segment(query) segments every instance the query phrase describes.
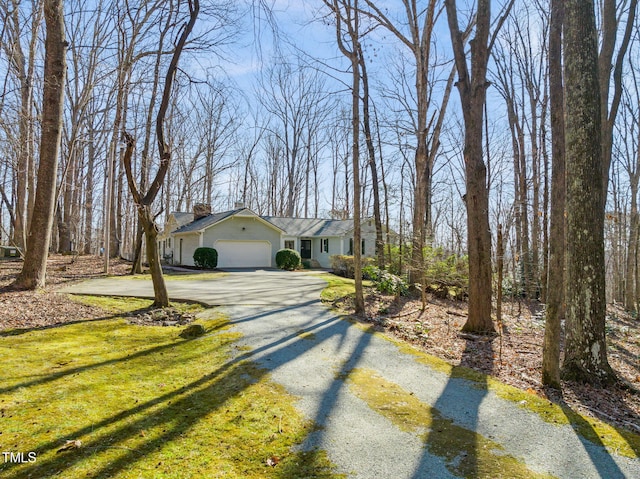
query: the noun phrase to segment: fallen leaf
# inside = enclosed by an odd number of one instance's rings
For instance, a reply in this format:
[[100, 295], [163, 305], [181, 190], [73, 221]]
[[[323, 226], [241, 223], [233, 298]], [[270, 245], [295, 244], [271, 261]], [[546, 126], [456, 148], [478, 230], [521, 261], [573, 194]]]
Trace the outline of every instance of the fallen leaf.
[[274, 467], [279, 463], [280, 459], [280, 458], [276, 456], [272, 456], [266, 460], [266, 464], [269, 466]]
[[59, 453], [68, 450], [74, 449], [78, 449], [82, 446], [82, 442], [79, 440], [67, 440], [65, 444], [59, 449], [58, 449], [56, 453]]

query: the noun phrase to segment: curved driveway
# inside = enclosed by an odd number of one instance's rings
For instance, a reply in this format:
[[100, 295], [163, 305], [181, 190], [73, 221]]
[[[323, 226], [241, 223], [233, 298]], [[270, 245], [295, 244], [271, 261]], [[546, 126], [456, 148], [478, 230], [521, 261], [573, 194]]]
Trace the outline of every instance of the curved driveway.
[[[269, 371], [271, 378], [299, 398], [297, 407], [320, 426], [310, 433], [302, 448], [322, 448], [342, 472], [353, 478], [366, 479], [443, 479], [461, 477], [514, 477], [508, 470], [484, 470], [487, 451], [478, 451], [481, 436], [500, 445], [504, 449], [488, 452], [489, 456], [512, 455], [529, 473], [517, 477], [532, 477], [536, 473], [569, 479], [612, 478], [640, 479], [640, 460], [618, 456], [580, 437], [571, 426], [552, 425], [512, 402], [503, 400], [490, 391], [464, 379], [450, 377], [418, 362], [413, 355], [405, 354], [393, 343], [369, 333], [338, 316], [319, 302], [319, 293], [326, 283], [320, 278], [304, 272], [294, 273], [275, 271], [237, 271], [215, 279], [196, 281], [171, 281], [167, 283], [171, 298], [195, 300], [214, 305], [221, 305], [234, 327], [244, 335], [240, 342], [250, 348], [238, 348], [238, 357], [250, 359]], [[479, 435], [472, 446], [462, 450], [448, 450], [444, 453], [431, 445], [427, 427], [415, 432], [400, 431], [388, 418], [369, 407], [366, 401], [357, 395], [345, 379], [355, 368], [399, 386], [425, 405], [432, 413], [453, 421], [455, 430], [475, 431]], [[127, 279], [102, 279], [89, 281], [66, 288], [66, 292], [94, 294], [153, 296], [150, 281]], [[471, 472], [460, 473], [459, 463], [471, 464]], [[396, 407], [392, 401], [387, 409]]]
[[[213, 306], [230, 305], [251, 305], [272, 306], [293, 305], [319, 300], [319, 291], [327, 284], [324, 280], [307, 272], [288, 272], [277, 270], [229, 270], [227, 273], [213, 279], [199, 280], [185, 280], [177, 278], [165, 282], [171, 299], [193, 300]], [[63, 288], [61, 291], [77, 294], [88, 294], [147, 297], [154, 298], [152, 281], [125, 277], [115, 277], [90, 280]]]

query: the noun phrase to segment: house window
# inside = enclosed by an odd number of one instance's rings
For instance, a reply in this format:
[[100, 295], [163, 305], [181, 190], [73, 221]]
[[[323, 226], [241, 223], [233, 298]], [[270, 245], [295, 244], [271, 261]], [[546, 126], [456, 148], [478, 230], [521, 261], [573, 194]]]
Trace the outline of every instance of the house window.
[[293, 240], [285, 240], [284, 243], [284, 248], [287, 249], [295, 249], [295, 241]]
[[[353, 238], [350, 238], [349, 243], [349, 249], [347, 254], [349, 255], [353, 255], [354, 253], [354, 245]], [[363, 238], [361, 241], [361, 254], [365, 255], [365, 241]]]
[[168, 238], [167, 241], [167, 247], [170, 248], [171, 248], [171, 238]]
[[322, 238], [320, 241], [320, 252], [323, 253], [328, 253], [329, 251], [329, 239], [327, 238]]

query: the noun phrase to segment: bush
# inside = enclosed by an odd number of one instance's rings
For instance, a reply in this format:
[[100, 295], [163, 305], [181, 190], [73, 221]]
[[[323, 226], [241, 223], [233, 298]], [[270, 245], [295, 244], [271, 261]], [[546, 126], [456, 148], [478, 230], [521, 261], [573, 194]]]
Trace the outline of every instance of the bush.
[[281, 269], [290, 271], [300, 267], [301, 263], [301, 258], [300, 254], [296, 251], [291, 249], [280, 249], [277, 253], [275, 258], [277, 267]]
[[[354, 256], [350, 255], [332, 255], [330, 258], [332, 272], [340, 276], [353, 279], [354, 277]], [[374, 258], [362, 257], [362, 267], [364, 268], [368, 265], [372, 264]]]
[[193, 257], [195, 266], [205, 269], [214, 269], [217, 267], [218, 259], [218, 255], [217, 251], [213, 248], [205, 247], [200, 247], [195, 250]]
[[468, 271], [468, 257], [465, 255], [459, 256], [454, 254], [448, 255], [444, 252], [442, 248], [433, 248], [427, 247], [425, 250], [425, 278], [427, 285], [427, 289], [431, 290], [437, 296], [442, 297], [464, 298], [468, 293], [468, 286], [469, 282]]
[[372, 265], [368, 265], [363, 268], [363, 277], [364, 277], [373, 281], [377, 290], [383, 293], [400, 296], [408, 294], [409, 288], [405, 280], [398, 276]]

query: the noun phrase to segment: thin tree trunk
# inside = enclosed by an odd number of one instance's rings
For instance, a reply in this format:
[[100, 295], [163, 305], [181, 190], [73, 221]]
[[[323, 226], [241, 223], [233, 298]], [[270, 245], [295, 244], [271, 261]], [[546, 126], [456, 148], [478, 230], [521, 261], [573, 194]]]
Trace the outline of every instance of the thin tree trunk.
[[[598, 58], [598, 67], [601, 114], [602, 164], [602, 176], [604, 192], [603, 199], [603, 209], [606, 205], [613, 146], [613, 131], [622, 95], [623, 87], [622, 83], [623, 63], [635, 25], [635, 18], [637, 7], [637, 0], [630, 0], [627, 12], [627, 23], [614, 64], [613, 60], [615, 45], [618, 38], [618, 21], [616, 9], [618, 2], [614, 0], [602, 0], [602, 31], [601, 48]], [[609, 93], [611, 84], [614, 89], [613, 97], [609, 100]], [[610, 77], [613, 69], [613, 78]]]
[[638, 174], [631, 178], [631, 183], [630, 187], [631, 191], [630, 222], [628, 243], [626, 267], [625, 270], [625, 308], [629, 311], [634, 311], [636, 307], [636, 301], [635, 272], [637, 252], [638, 245], [637, 242], [639, 227], [639, 217], [637, 200], [638, 190]]
[[548, 284], [547, 288], [545, 332], [543, 350], [542, 380], [543, 384], [560, 389], [560, 351], [561, 319], [564, 314], [563, 307], [565, 286], [564, 281], [565, 253], [565, 166], [564, 151], [565, 147], [564, 128], [564, 101], [562, 71], [562, 44], [563, 0], [551, 0], [551, 12], [549, 50], [550, 107], [552, 142], [552, 170], [549, 259], [548, 264]]
[[361, 45], [358, 52], [361, 70], [363, 94], [363, 124], [369, 160], [368, 163], [371, 173], [371, 177], [373, 197], [373, 204], [375, 228], [376, 232], [375, 249], [376, 256], [379, 268], [383, 270], [385, 266], [384, 251], [384, 246], [380, 206], [379, 182], [375, 154], [375, 149], [371, 131], [371, 122], [369, 110], [369, 102], [370, 104], [368, 78], [365, 61]]
[[137, 187], [132, 170], [132, 158], [136, 140], [130, 135], [125, 132], [126, 148], [123, 163], [129, 188], [131, 192], [138, 211], [139, 219], [144, 229], [147, 249], [147, 260], [149, 264], [154, 290], [154, 307], [169, 307], [169, 299], [162, 270], [157, 242], [158, 229], [151, 208], [163, 184], [170, 166], [171, 154], [169, 146], [165, 141], [164, 130], [164, 123], [172, 91], [173, 84], [178, 67], [179, 60], [187, 40], [194, 27], [199, 11], [199, 0], [189, 0], [189, 20], [182, 31], [176, 45], [167, 70], [162, 96], [156, 118], [156, 135], [160, 160], [160, 165], [156, 174], [147, 191], [143, 194]]

